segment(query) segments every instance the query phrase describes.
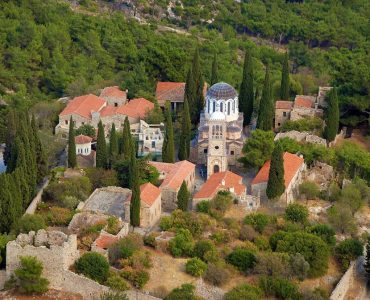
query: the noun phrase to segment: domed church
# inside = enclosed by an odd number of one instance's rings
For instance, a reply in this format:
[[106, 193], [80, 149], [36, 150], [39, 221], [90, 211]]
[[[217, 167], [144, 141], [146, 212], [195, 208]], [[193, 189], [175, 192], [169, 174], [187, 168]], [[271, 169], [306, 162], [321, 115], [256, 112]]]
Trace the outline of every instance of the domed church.
[[235, 89], [231, 85], [221, 82], [210, 87], [207, 92], [205, 100], [205, 108], [200, 117], [200, 121], [197, 135], [193, 141], [192, 146], [192, 159], [198, 163], [206, 165], [207, 169], [207, 179], [214, 173], [219, 172], [223, 172], [229, 169], [229, 166], [234, 166], [238, 164], [237, 158], [240, 157], [245, 137], [243, 133], [243, 113], [239, 113], [238, 102], [238, 95]]

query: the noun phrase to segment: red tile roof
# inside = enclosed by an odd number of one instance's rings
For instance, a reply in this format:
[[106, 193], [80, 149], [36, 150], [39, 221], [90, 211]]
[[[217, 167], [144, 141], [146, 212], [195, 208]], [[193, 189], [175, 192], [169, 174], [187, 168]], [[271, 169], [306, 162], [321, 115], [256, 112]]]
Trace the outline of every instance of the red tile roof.
[[112, 87], [107, 87], [102, 90], [100, 96], [101, 97], [107, 97], [120, 98], [127, 97], [127, 95], [126, 91], [122, 91], [118, 86], [110, 86]]
[[92, 140], [92, 138], [88, 136], [84, 135], [79, 135], [75, 137], [75, 143], [78, 144], [83, 144], [90, 143]]
[[112, 116], [116, 114], [118, 107], [111, 106], [107, 106], [105, 107], [101, 110], [100, 115], [101, 117]]
[[158, 197], [160, 196], [161, 192], [159, 188], [150, 183], [145, 183], [140, 186], [140, 200], [144, 202], [150, 206], [152, 206]]
[[291, 101], [278, 100], [277, 102], [276, 100], [275, 107], [277, 109], [285, 109], [289, 110], [292, 109], [293, 105], [293, 102]]
[[212, 174], [198, 192], [194, 195], [194, 199], [212, 198], [216, 195], [218, 191], [223, 190], [230, 190], [230, 187], [234, 189], [233, 193], [239, 196], [246, 192], [246, 187], [242, 183], [242, 177], [236, 174], [229, 171], [221, 172]]
[[184, 100], [185, 88], [185, 83], [183, 82], [159, 82], [157, 83], [156, 92], [156, 98], [159, 104], [163, 104], [168, 100], [172, 101], [173, 102], [183, 102]]
[[112, 234], [102, 232], [99, 237], [95, 240], [95, 245], [100, 248], [103, 249], [107, 249], [112, 245], [119, 240], [119, 237], [111, 235]]
[[[285, 187], [287, 188], [295, 175], [304, 162], [304, 159], [294, 154], [288, 153], [290, 152], [285, 152], [283, 156], [284, 164], [284, 175]], [[262, 167], [259, 171], [255, 178], [253, 180], [251, 184], [257, 184], [265, 182], [267, 182], [269, 177], [270, 163], [270, 161], [267, 161]]]
[[126, 115], [133, 118], [141, 118], [141, 119], [145, 117], [146, 113], [154, 108], [154, 104], [148, 100], [143, 98], [136, 98], [138, 99], [133, 99], [131, 100], [126, 104], [117, 108], [117, 113], [121, 114]]
[[169, 187], [178, 190], [181, 186], [182, 182], [192, 173], [195, 171], [195, 165], [187, 160], [177, 162], [173, 164], [169, 163], [158, 162], [150, 161], [149, 164], [157, 168], [158, 172], [165, 172], [165, 177], [160, 187]]
[[313, 106], [313, 102], [309, 99], [301, 97], [296, 97], [294, 103], [295, 106], [302, 107], [311, 108]]
[[105, 100], [99, 97], [92, 94], [88, 94], [90, 95], [87, 95], [76, 97], [68, 103], [64, 110], [60, 113], [60, 116], [75, 114], [79, 115], [86, 118], [91, 119], [91, 113], [100, 111], [106, 104]]

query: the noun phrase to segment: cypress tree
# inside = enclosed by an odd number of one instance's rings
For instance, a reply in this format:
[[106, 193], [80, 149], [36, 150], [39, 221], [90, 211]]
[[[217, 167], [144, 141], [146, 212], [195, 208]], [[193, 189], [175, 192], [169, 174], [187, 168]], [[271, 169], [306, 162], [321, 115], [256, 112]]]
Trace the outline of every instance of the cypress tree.
[[283, 100], [289, 100], [290, 91], [289, 90], [289, 84], [290, 86], [289, 79], [289, 66], [288, 53], [286, 53], [284, 57], [283, 63], [282, 66], [282, 74], [280, 92], [280, 98]]
[[7, 172], [10, 172], [14, 170], [14, 162], [11, 161], [12, 146], [15, 139], [17, 127], [16, 129], [16, 118], [14, 110], [10, 110], [8, 113], [7, 118], [7, 126], [6, 137], [5, 142], [6, 146], [3, 157], [5, 165], [7, 166]]
[[175, 161], [175, 151], [174, 138], [174, 134], [170, 107], [170, 103], [171, 102], [167, 101], [165, 109], [166, 127], [165, 137], [163, 142], [162, 153], [162, 158], [163, 162], [172, 163], [176, 162]]
[[284, 176], [284, 168], [283, 153], [282, 146], [277, 142], [273, 151], [270, 166], [268, 183], [267, 184], [266, 194], [269, 199], [273, 199], [278, 197], [282, 195], [285, 191]]
[[137, 162], [134, 152], [131, 153], [130, 175], [130, 186], [132, 191], [132, 195], [130, 205], [130, 222], [132, 226], [136, 227], [140, 226], [140, 205], [141, 207], [140, 198], [140, 193], [139, 178]]
[[274, 110], [274, 104], [272, 98], [271, 92], [271, 88], [269, 72], [269, 67], [267, 64], [264, 83], [261, 100], [260, 99], [260, 104], [257, 123], [257, 127], [258, 129], [267, 130], [271, 130], [273, 126]]
[[245, 54], [244, 66], [243, 71], [243, 77], [240, 89], [239, 98], [239, 106], [241, 111], [244, 115], [244, 125], [248, 125], [250, 123], [252, 114], [253, 112], [254, 98], [253, 77], [253, 73], [252, 58], [248, 50]]
[[364, 267], [366, 274], [367, 278], [370, 278], [370, 238], [368, 238], [366, 246], [366, 257]]
[[182, 210], [183, 211], [187, 211], [188, 209], [190, 194], [189, 192], [185, 181], [183, 181], [177, 196], [177, 202], [178, 208]]
[[46, 156], [38, 134], [38, 131], [35, 118], [33, 114], [31, 124], [32, 131], [34, 136], [34, 140], [36, 153], [37, 175], [38, 182], [39, 181], [47, 174], [48, 170], [48, 164]]
[[110, 130], [109, 148], [109, 153], [110, 167], [116, 161], [118, 154], [119, 151], [118, 146], [118, 140], [114, 123], [112, 123], [111, 132]]
[[191, 118], [193, 116], [194, 112], [194, 106], [195, 102], [196, 92], [195, 84], [193, 76], [192, 67], [190, 67], [188, 71], [186, 80], [185, 89], [184, 99], [187, 99], [190, 109]]
[[197, 46], [194, 56], [192, 68], [193, 77], [195, 82], [195, 92], [196, 90], [195, 97], [195, 109], [194, 124], [199, 123], [200, 113], [203, 109], [204, 105], [204, 96], [203, 94], [204, 82], [200, 67], [200, 61], [199, 50]]
[[131, 158], [132, 146], [133, 145], [132, 140], [130, 128], [130, 124], [127, 115], [124, 122], [123, 133], [123, 151], [124, 159], [128, 160], [129, 159]]
[[184, 100], [184, 105], [182, 123], [182, 127], [180, 139], [179, 151], [178, 156], [179, 160], [186, 160], [189, 158], [190, 152], [191, 132], [191, 125], [189, 107], [187, 99]]
[[334, 88], [330, 91], [328, 101], [328, 107], [326, 113], [326, 125], [324, 133], [325, 134], [325, 138], [330, 142], [334, 140], [339, 128], [339, 110], [337, 92], [335, 88]]
[[70, 117], [69, 131], [68, 144], [68, 167], [73, 168], [75, 168], [77, 164], [76, 155], [75, 135], [74, 132], [74, 123], [72, 119], [72, 117]]
[[96, 167], [99, 168], [107, 168], [108, 164], [108, 158], [107, 147], [106, 143], [104, 130], [103, 125], [101, 121], [99, 121], [98, 126], [97, 142], [96, 147]]
[[218, 78], [218, 66], [217, 55], [215, 52], [212, 64], [211, 79], [211, 85], [218, 83], [219, 79]]

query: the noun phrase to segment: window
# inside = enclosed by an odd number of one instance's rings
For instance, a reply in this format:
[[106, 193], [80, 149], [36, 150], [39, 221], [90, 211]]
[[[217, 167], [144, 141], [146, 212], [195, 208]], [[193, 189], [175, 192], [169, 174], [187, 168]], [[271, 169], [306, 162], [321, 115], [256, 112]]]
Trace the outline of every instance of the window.
[[118, 103], [115, 102], [114, 105], [116, 107], [118, 107]]
[[213, 112], [215, 112], [216, 106], [214, 100], [213, 103]]
[[86, 123], [84, 122], [80, 123], [83, 125]]
[[149, 138], [150, 137], [146, 136], [146, 140], [149, 140]]
[[221, 102], [220, 107], [220, 111], [223, 112], [223, 102]]
[[65, 124], [69, 125], [68, 124], [68, 120], [65, 120]]
[[287, 112], [283, 112], [283, 116], [286, 117], [287, 116]]
[[152, 148], [155, 148], [155, 141], [152, 141]]
[[278, 126], [282, 125], [280, 124], [282, 123], [278, 123]]
[[234, 155], [234, 151], [230, 151], [230, 154], [233, 155]]
[[206, 154], [208, 153], [208, 149], [204, 149], [203, 151], [205, 155]]
[[219, 148], [219, 146], [215, 146], [215, 149], [218, 150]]
[[228, 115], [230, 115], [230, 110], [231, 106], [229, 101], [228, 104], [228, 113], [227, 111]]

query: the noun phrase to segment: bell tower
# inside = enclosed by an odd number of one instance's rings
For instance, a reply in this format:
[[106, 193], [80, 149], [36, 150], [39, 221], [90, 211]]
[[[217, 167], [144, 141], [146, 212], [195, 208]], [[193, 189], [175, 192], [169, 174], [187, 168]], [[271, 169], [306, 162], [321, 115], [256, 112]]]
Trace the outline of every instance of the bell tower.
[[226, 123], [225, 118], [211, 118], [209, 121], [209, 141], [208, 145], [207, 166], [207, 178], [209, 178], [213, 173], [222, 172], [226, 171], [228, 166], [227, 160], [226, 137]]

